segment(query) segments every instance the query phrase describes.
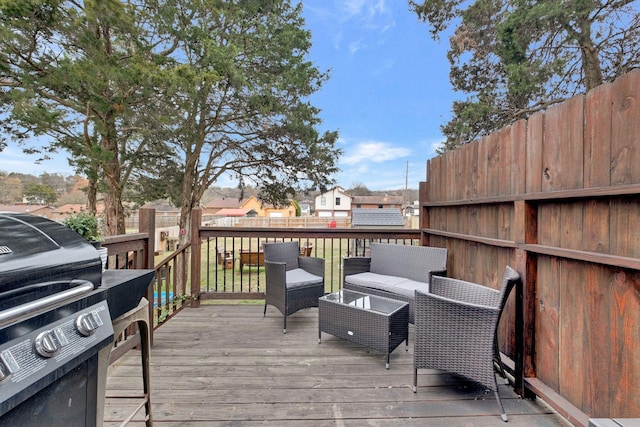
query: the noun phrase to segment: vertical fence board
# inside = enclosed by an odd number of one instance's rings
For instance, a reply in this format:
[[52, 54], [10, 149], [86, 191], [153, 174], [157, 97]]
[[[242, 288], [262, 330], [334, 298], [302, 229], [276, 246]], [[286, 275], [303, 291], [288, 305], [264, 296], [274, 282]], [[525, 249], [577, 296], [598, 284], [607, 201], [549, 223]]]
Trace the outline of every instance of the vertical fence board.
[[562, 103], [567, 107], [564, 111], [566, 115], [563, 130], [566, 139], [561, 145], [561, 159], [563, 167], [562, 180], [562, 189], [578, 189], [584, 187], [584, 106], [584, 96], [578, 95]]
[[560, 205], [557, 203], [547, 203], [539, 205], [538, 210], [539, 208], [538, 216], [539, 224], [544, 224], [544, 226], [538, 228], [538, 238], [539, 244], [550, 246], [559, 246], [560, 244], [561, 227], [560, 218]]
[[543, 191], [555, 191], [582, 188], [583, 184], [583, 155], [584, 145], [583, 141], [584, 101], [582, 96], [576, 96], [548, 110], [545, 117], [543, 161]]
[[511, 194], [517, 195], [525, 193], [526, 189], [527, 165], [527, 152], [524, 148], [526, 143], [527, 133], [527, 121], [523, 120], [519, 120], [511, 126], [510, 145], [510, 151], [511, 155], [510, 166], [511, 175], [510, 179], [511, 183]]
[[461, 223], [465, 221], [464, 216], [464, 209], [457, 209], [453, 207], [446, 207], [446, 218], [447, 230], [451, 230], [453, 232], [458, 233], [460, 229], [464, 224]]
[[478, 196], [479, 198], [483, 197], [487, 197], [487, 184], [488, 162], [488, 146], [486, 136], [478, 141], [474, 142], [478, 144], [478, 183], [477, 181]]
[[514, 214], [513, 204], [501, 204], [497, 207], [498, 211], [498, 225], [497, 238], [504, 240], [515, 240], [512, 235], [512, 229]]
[[542, 182], [541, 187], [542, 191], [556, 191], [562, 189], [561, 176], [561, 167], [559, 166], [561, 149], [560, 144], [567, 142], [562, 140], [563, 115], [563, 103], [549, 109], [546, 113], [544, 121], [542, 161]]
[[565, 260], [561, 262], [560, 276], [557, 285], [559, 292], [559, 338], [558, 342], [559, 356], [559, 391], [567, 399], [577, 405], [581, 405], [584, 391], [587, 381], [584, 377], [584, 340], [587, 326], [584, 321], [585, 294], [583, 271], [576, 262]]
[[500, 186], [501, 148], [500, 143], [501, 145], [500, 131], [491, 134], [486, 137], [484, 142], [487, 147], [487, 166], [488, 166], [486, 179], [487, 183], [487, 189], [486, 196], [497, 196], [500, 192]]
[[621, 270], [615, 274], [612, 287], [612, 300], [613, 304], [609, 321], [611, 325], [611, 359], [614, 366], [613, 374], [610, 378], [612, 382], [612, 390], [611, 411], [617, 417], [637, 417], [640, 412], [640, 399], [638, 399], [638, 391], [640, 384], [640, 364], [638, 360], [640, 352], [640, 294], [640, 273]]
[[611, 275], [611, 270], [603, 266], [591, 264], [585, 266], [584, 284], [585, 288], [585, 305], [584, 322], [589, 329], [585, 336], [584, 354], [585, 358], [582, 367], [586, 382], [582, 406], [582, 410], [594, 417], [608, 417], [610, 412], [610, 395], [612, 383], [609, 379], [611, 374], [611, 366], [610, 352], [606, 350], [610, 348], [610, 328], [609, 324], [610, 296], [607, 277]]
[[528, 118], [526, 145], [525, 149], [526, 155], [526, 193], [537, 193], [542, 191], [543, 167], [543, 149], [544, 127], [545, 115], [542, 113], [537, 113]]
[[441, 201], [445, 199], [442, 194], [443, 189], [447, 185], [443, 178], [441, 167], [443, 159], [443, 156], [439, 156], [431, 159], [431, 169], [428, 174], [429, 195], [433, 201]]
[[586, 121], [585, 128], [585, 144], [584, 157], [585, 171], [584, 188], [609, 186], [611, 182], [611, 148], [612, 134], [611, 123], [612, 119], [611, 104], [613, 88], [612, 84], [604, 84], [589, 92], [586, 97], [585, 108]]
[[627, 198], [617, 198], [611, 200], [610, 240], [611, 244], [611, 252], [616, 255], [639, 258], [640, 256], [640, 200], [637, 196]]
[[634, 72], [619, 77], [614, 84], [616, 89], [613, 93], [612, 118], [611, 179], [612, 184], [625, 184], [640, 183], [640, 144], [638, 144], [638, 135], [640, 135], [640, 82], [640, 72]]
[[565, 203], [561, 205], [560, 216], [560, 247], [570, 249], [583, 250], [583, 205], [580, 203]]
[[480, 178], [479, 176], [478, 163], [479, 165], [478, 152], [478, 143], [472, 143], [468, 145], [469, 167], [468, 175], [469, 183], [469, 194], [470, 198], [478, 198], [478, 182]]
[[460, 193], [459, 186], [451, 183], [458, 183], [457, 178], [458, 170], [456, 167], [457, 159], [459, 158], [459, 154], [456, 150], [452, 152], [448, 153], [447, 152], [445, 164], [446, 169], [447, 181], [450, 185], [447, 186], [447, 200], [460, 200]]
[[511, 143], [512, 139], [511, 126], [503, 128], [498, 134], [499, 154], [499, 161], [497, 165], [498, 184], [497, 195], [502, 196], [512, 194], [512, 187], [511, 170], [513, 166], [511, 154]]
[[559, 390], [559, 372], [558, 368], [559, 362], [558, 334], [559, 322], [559, 311], [558, 300], [559, 294], [558, 283], [560, 283], [559, 262], [556, 258], [538, 257], [538, 282], [536, 292], [536, 305], [538, 309], [536, 313], [535, 336], [539, 338], [536, 341], [536, 355], [537, 377], [554, 390]]
[[582, 224], [583, 228], [583, 249], [587, 251], [604, 253], [608, 253], [610, 248], [609, 237], [609, 226], [610, 216], [609, 201], [605, 200], [594, 199], [586, 201], [584, 205], [584, 215]]

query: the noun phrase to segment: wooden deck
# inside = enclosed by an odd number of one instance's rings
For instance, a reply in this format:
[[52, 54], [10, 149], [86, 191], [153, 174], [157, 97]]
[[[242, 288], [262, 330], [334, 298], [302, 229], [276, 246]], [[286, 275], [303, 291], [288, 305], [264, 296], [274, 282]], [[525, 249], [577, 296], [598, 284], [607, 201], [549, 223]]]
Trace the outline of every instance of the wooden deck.
[[[385, 370], [385, 355], [326, 334], [322, 335], [322, 344], [318, 343], [317, 308], [302, 310], [288, 319], [286, 336], [282, 332], [282, 315], [271, 306], [263, 319], [263, 305], [206, 305], [196, 309], [187, 308], [156, 331], [151, 359], [152, 371], [152, 401], [154, 424], [162, 427], [185, 426], [276, 426], [280, 427], [317, 426], [564, 426], [570, 425], [540, 400], [523, 400], [517, 397], [509, 386], [500, 386], [500, 392], [509, 420], [508, 424], [502, 423], [494, 396], [449, 374], [428, 370], [420, 371], [418, 393], [412, 393], [412, 344], [406, 352], [403, 344], [392, 353], [390, 369]], [[104, 426], [117, 426], [136, 405], [136, 401], [127, 397], [141, 390], [140, 357], [138, 351], [132, 351], [109, 368]], [[144, 422], [131, 422], [132, 426], [143, 426]]]

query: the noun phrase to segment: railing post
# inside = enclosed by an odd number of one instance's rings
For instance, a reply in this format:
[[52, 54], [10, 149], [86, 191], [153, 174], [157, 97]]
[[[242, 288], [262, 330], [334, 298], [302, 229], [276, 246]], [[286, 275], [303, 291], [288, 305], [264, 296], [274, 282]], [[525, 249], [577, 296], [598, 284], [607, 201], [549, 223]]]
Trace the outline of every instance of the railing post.
[[142, 207], [139, 210], [139, 233], [148, 233], [147, 247], [145, 249], [145, 257], [143, 261], [143, 269], [153, 269], [155, 265], [154, 259], [155, 253], [155, 209]]
[[192, 209], [191, 214], [191, 298], [192, 296], [191, 306], [196, 308], [200, 306], [200, 299], [199, 299], [201, 287], [201, 249], [200, 228], [202, 217], [202, 209], [198, 207]]
[[[143, 265], [143, 269], [155, 269], [155, 209], [142, 207], [139, 210], [139, 221], [138, 228], [140, 233], [147, 233], [148, 237], [146, 243]], [[155, 278], [147, 289], [146, 297], [149, 302], [148, 307], [150, 323], [149, 332], [150, 345], [153, 345], [154, 327], [153, 328], [154, 310], [154, 285], [159, 279]]]

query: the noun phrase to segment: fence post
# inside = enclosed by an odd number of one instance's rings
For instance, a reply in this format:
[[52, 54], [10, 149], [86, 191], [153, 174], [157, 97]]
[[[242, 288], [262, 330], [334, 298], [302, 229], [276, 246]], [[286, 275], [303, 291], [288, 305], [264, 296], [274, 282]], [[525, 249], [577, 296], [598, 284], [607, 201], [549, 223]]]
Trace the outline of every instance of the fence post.
[[[535, 296], [537, 277], [537, 257], [520, 248], [515, 248], [515, 267], [521, 276], [521, 286], [516, 291], [516, 354], [515, 358], [516, 368], [516, 375], [515, 388], [517, 393], [524, 397], [531, 398], [535, 396], [524, 386], [524, 378], [536, 376], [534, 360], [535, 345], [534, 341], [536, 304]], [[537, 229], [538, 223], [536, 206], [524, 201], [514, 201], [514, 240], [517, 245], [537, 243]]]
[[[422, 230], [429, 227], [429, 212], [428, 208], [424, 207], [423, 208], [423, 204], [429, 201], [429, 195], [427, 182], [421, 181], [423, 182], [419, 182], [419, 228]], [[421, 232], [420, 241], [420, 245], [425, 246], [429, 246], [429, 236], [427, 233]]]
[[191, 214], [191, 231], [190, 235], [191, 239], [191, 298], [192, 296], [191, 306], [196, 308], [200, 306], [200, 299], [201, 265], [201, 249], [200, 228], [202, 217], [202, 209], [198, 207], [192, 209]]

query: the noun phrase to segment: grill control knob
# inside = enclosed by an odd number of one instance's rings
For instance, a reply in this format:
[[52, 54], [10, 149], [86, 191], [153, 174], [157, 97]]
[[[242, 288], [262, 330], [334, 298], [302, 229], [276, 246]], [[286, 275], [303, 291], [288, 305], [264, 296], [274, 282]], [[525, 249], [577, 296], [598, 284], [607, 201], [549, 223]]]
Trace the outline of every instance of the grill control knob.
[[13, 356], [9, 350], [4, 350], [0, 355], [0, 383], [1, 383], [11, 378], [12, 374], [18, 370], [19, 366]]
[[97, 328], [103, 325], [103, 323], [98, 313], [94, 311], [89, 313], [84, 313], [77, 317], [75, 323], [76, 328], [78, 332], [83, 336], [87, 337], [93, 334]]
[[37, 353], [43, 357], [48, 358], [52, 357], [58, 354], [61, 346], [57, 338], [56, 337], [55, 332], [50, 330], [42, 332], [36, 337], [35, 344], [35, 349]]
[[4, 363], [0, 362], [0, 383], [10, 378], [12, 373], [9, 369]]

